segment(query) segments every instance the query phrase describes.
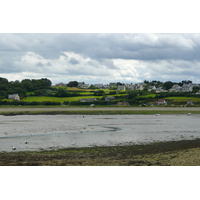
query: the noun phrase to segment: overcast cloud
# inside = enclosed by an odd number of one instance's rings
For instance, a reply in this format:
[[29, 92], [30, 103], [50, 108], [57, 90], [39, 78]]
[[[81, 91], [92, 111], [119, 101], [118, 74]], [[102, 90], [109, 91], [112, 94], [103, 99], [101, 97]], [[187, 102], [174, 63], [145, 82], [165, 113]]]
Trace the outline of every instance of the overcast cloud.
[[67, 83], [74, 80], [79, 81], [83, 81], [86, 83], [105, 83], [116, 82], [131, 83], [142, 82], [145, 80], [176, 81], [189, 80], [200, 83], [200, 34], [108, 34], [93, 34], [80, 33], [74, 34], [70, 33], [62, 34], [53, 33], [53, 34], [10, 34], [0, 34], [0, 76], [8, 79], [9, 81], [14, 80], [21, 80], [27, 78], [32, 79], [49, 78], [55, 84], [59, 82]]

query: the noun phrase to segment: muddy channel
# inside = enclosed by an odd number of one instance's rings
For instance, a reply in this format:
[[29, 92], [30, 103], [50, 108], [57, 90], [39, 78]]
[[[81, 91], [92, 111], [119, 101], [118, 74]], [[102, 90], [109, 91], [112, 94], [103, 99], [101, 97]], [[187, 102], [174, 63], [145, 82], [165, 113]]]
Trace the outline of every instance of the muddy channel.
[[83, 147], [106, 146], [144, 144], [162, 141], [168, 141], [191, 140], [196, 138], [200, 138], [200, 115], [161, 115], [156, 115], [80, 115], [34, 115], [0, 116], [0, 152], [4, 151], [8, 152], [13, 151], [29, 151], [46, 150], [70, 147]]

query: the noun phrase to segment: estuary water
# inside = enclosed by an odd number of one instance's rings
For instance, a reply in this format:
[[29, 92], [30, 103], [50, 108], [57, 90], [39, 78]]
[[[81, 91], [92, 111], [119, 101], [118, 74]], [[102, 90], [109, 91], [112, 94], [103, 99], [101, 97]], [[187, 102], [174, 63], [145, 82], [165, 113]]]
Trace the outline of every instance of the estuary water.
[[119, 115], [26, 115], [16, 116], [0, 116], [0, 151], [28, 151], [56, 149], [67, 147], [81, 147], [104, 146], [124, 145], [135, 144], [143, 144], [161, 141], [176, 141], [180, 140], [200, 138], [200, 115]]

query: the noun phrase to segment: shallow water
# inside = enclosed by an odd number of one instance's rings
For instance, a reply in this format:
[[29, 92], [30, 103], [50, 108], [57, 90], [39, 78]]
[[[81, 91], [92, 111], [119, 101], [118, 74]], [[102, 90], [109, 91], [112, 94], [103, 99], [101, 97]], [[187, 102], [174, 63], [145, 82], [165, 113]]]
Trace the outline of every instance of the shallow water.
[[121, 145], [134, 144], [149, 143], [159, 141], [173, 141], [200, 138], [200, 115], [193, 115], [189, 116], [185, 115], [84, 115], [29, 115], [27, 116], [23, 115], [21, 116], [0, 116], [0, 151], [13, 151], [11, 147], [15, 147], [17, 151], [37, 150], [46, 149], [54, 149], [66, 147], [77, 147], [100, 146], [106, 146]]

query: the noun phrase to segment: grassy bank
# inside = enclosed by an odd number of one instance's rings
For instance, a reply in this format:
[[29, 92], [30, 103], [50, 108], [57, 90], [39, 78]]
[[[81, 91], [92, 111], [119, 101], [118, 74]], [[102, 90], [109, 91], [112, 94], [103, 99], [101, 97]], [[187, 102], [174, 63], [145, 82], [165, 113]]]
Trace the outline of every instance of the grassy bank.
[[129, 165], [136, 166], [200, 166], [200, 160], [199, 156], [200, 150], [200, 139], [193, 140], [164, 142], [142, 145], [121, 146], [107, 147], [74, 148], [70, 148], [58, 150], [35, 152], [22, 152], [0, 153], [0, 165], [3, 166], [70, 166], [131, 166]]
[[193, 114], [200, 114], [200, 111], [198, 110], [175, 110], [133, 110], [100, 110], [102, 109], [96, 110], [98, 109], [92, 110], [51, 110], [45, 109], [47, 110], [29, 111], [0, 111], [0, 115], [10, 116], [13, 115], [77, 115], [114, 115], [133, 114], [146, 114], [150, 115], [155, 114], [188, 114], [188, 112], [192, 113]]

